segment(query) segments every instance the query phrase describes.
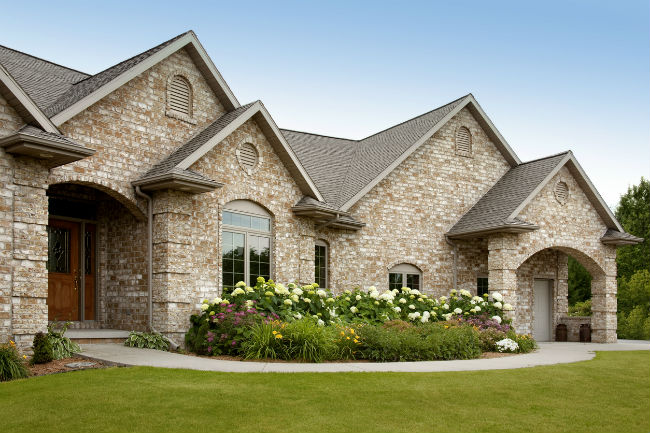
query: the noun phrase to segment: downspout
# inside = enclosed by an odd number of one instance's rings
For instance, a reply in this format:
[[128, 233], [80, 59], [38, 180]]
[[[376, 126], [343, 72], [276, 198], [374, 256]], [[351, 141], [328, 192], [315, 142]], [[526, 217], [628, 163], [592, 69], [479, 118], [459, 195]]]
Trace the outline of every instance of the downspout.
[[[147, 201], [147, 249], [148, 299], [148, 328], [150, 332], [161, 334], [153, 326], [153, 202], [152, 197], [141, 190], [140, 186], [135, 186], [135, 194]], [[180, 346], [169, 338], [171, 349], [176, 349]]]
[[458, 253], [458, 245], [451, 241], [447, 235], [445, 235], [445, 239], [448, 244], [452, 247], [453, 263], [453, 289], [457, 291], [457, 287]]

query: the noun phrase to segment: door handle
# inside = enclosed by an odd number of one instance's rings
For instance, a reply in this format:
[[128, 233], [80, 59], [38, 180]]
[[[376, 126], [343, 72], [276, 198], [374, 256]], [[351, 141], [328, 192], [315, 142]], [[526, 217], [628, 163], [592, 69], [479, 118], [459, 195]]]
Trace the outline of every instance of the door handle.
[[76, 291], [79, 289], [79, 285], [80, 279], [78, 270], [74, 270], [73, 272], [74, 274], [73, 280], [74, 290]]

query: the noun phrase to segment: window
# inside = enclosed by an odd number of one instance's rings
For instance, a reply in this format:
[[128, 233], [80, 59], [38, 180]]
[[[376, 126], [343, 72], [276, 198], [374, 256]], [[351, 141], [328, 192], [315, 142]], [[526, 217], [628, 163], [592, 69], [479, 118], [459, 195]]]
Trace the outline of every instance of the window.
[[187, 79], [181, 75], [175, 75], [168, 81], [167, 94], [167, 114], [171, 116], [184, 120], [191, 120], [193, 114], [191, 85]]
[[399, 264], [389, 270], [389, 290], [400, 289], [403, 287], [408, 287], [412, 289], [421, 290], [421, 271], [415, 266], [408, 264]]
[[238, 281], [243, 281], [248, 285], [255, 285], [257, 277], [261, 276], [268, 280], [271, 276], [271, 216], [265, 209], [255, 203], [243, 200], [237, 200], [227, 204], [222, 213], [223, 226], [222, 235], [222, 273], [224, 289], [232, 289]]
[[456, 136], [456, 151], [459, 155], [466, 156], [471, 156], [472, 149], [472, 145], [471, 134], [468, 128], [462, 125], [457, 131]]
[[486, 277], [477, 277], [477, 295], [479, 296], [483, 296], [483, 295], [488, 293], [489, 292], [488, 287], [488, 278]]
[[328, 286], [328, 248], [327, 243], [321, 240], [317, 240], [315, 243], [315, 281], [320, 287], [327, 288]]

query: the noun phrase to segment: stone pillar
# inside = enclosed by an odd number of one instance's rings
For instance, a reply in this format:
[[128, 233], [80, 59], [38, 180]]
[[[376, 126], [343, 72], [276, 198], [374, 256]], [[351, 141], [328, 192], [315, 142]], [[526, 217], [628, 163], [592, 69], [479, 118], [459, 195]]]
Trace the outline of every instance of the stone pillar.
[[166, 190], [154, 194], [153, 215], [153, 325], [155, 329], [171, 338], [177, 343], [181, 344], [189, 327], [189, 319], [195, 302], [190, 284], [190, 274], [196, 271], [193, 269], [191, 231], [192, 195], [178, 191]]
[[592, 334], [592, 341], [599, 343], [614, 343], [618, 340], [616, 332], [617, 328], [617, 300], [616, 296], [617, 290], [617, 281], [615, 276], [606, 276], [593, 277], [591, 288], [592, 296], [592, 316], [591, 320]]
[[515, 319], [518, 308], [526, 308], [526, 306], [519, 306], [516, 291], [517, 286], [516, 261], [517, 234], [499, 234], [488, 237], [488, 288], [490, 293], [499, 292], [504, 297], [504, 303], [508, 303], [513, 306], [513, 310], [506, 313], [506, 317], [512, 319], [517, 332], [527, 333], [526, 324], [515, 323]]
[[49, 172], [48, 168], [34, 159], [18, 157], [14, 162], [13, 234], [12, 287], [12, 330], [16, 343], [22, 351], [31, 347], [34, 334], [46, 331], [48, 320], [47, 298], [48, 294], [48, 276], [46, 267], [48, 251], [47, 225], [48, 221], [47, 179]]
[[555, 340], [555, 332], [558, 323], [561, 323], [562, 319], [566, 317], [568, 313], [568, 255], [560, 251], [556, 251], [557, 257], [557, 271], [556, 284], [553, 298], [554, 298], [552, 331], [552, 339]]
[[11, 309], [12, 285], [13, 239], [13, 169], [12, 158], [5, 153], [4, 149], [0, 149], [0, 344], [8, 342], [12, 338], [12, 314]]

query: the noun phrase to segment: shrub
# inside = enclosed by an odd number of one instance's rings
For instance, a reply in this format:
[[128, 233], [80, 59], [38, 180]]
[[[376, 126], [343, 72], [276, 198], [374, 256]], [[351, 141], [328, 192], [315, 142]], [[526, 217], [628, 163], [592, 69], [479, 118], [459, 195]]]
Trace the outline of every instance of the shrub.
[[582, 302], [578, 302], [573, 305], [569, 306], [568, 316], [591, 316], [592, 312], [591, 311], [592, 303], [591, 298], [587, 300]]
[[525, 335], [515, 334], [513, 331], [510, 335], [510, 338], [514, 340], [519, 346], [518, 353], [529, 353], [537, 348], [537, 344], [535, 340], [529, 335], [523, 334]]
[[333, 351], [329, 354], [328, 359], [333, 360], [358, 359], [362, 358], [362, 353], [360, 350], [363, 344], [363, 341], [358, 333], [359, 328], [364, 325], [357, 325], [355, 326], [341, 326], [331, 327], [334, 334], [334, 342]]
[[33, 342], [33, 355], [31, 359], [31, 364], [39, 364], [46, 363], [52, 361], [54, 357], [52, 345], [47, 335], [40, 332], [35, 335]]
[[650, 317], [646, 314], [644, 306], [639, 305], [632, 310], [629, 315], [625, 315], [625, 313], [619, 313], [618, 318], [618, 327], [617, 334], [619, 338], [628, 339], [650, 339]]
[[509, 338], [505, 338], [505, 339], [499, 341], [498, 340], [496, 344], [497, 350], [498, 352], [511, 353], [515, 353], [519, 351], [519, 346], [517, 342]]
[[478, 334], [471, 326], [452, 326], [433, 323], [426, 325], [401, 330], [396, 327], [366, 326], [359, 329], [359, 334], [363, 342], [363, 347], [362, 351], [365, 358], [376, 361], [413, 361], [430, 360], [469, 359], [478, 357], [481, 353]]
[[485, 352], [493, 352], [497, 350], [496, 342], [497, 342], [506, 338], [506, 333], [496, 329], [490, 328], [478, 331], [481, 350]]
[[18, 353], [14, 342], [11, 341], [7, 344], [0, 344], [0, 381], [8, 381], [21, 378], [24, 378], [28, 376], [29, 372], [25, 364], [26, 356], [22, 356]]
[[48, 326], [48, 333], [47, 335], [52, 347], [54, 359], [62, 359], [70, 357], [77, 353], [81, 352], [79, 345], [68, 338], [64, 336], [71, 322], [66, 322], [60, 331], [56, 331], [54, 328], [55, 324], [54, 323]]
[[154, 350], [168, 351], [170, 346], [170, 342], [164, 335], [157, 333], [152, 333], [131, 331], [124, 343], [125, 346], [139, 348], [156, 349]]

